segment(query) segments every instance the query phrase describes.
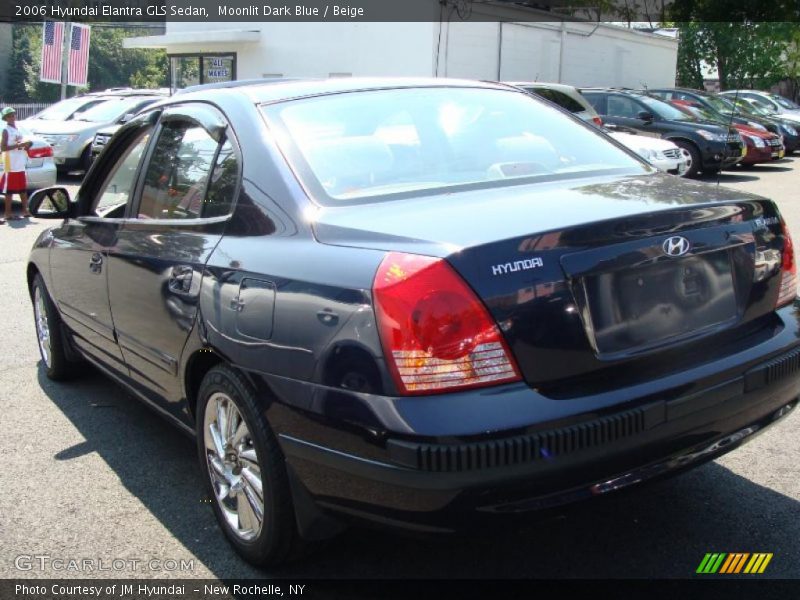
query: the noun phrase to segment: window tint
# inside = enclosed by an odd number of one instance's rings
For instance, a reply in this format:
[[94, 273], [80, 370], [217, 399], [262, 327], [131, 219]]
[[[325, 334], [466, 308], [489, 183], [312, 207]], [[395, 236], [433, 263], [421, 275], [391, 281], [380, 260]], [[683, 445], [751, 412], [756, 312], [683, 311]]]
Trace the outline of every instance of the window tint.
[[569, 111], [574, 113], [586, 110], [582, 105], [564, 93], [553, 89], [541, 88], [531, 88], [530, 91], [537, 94]]
[[171, 121], [165, 123], [162, 127], [146, 172], [138, 214], [138, 218], [165, 219], [188, 219], [228, 214], [238, 175], [238, 168], [231, 144], [225, 141], [217, 159], [218, 144], [203, 127], [193, 122]]
[[583, 97], [586, 99], [599, 114], [607, 114], [607, 111], [605, 110], [604, 103], [605, 95], [589, 92], [582, 92]]
[[117, 164], [108, 177], [97, 197], [98, 199], [93, 212], [99, 216], [105, 216], [113, 209], [127, 203], [132, 194], [138, 167], [150, 136], [149, 130], [138, 137], [129, 145], [123, 158]]
[[628, 118], [638, 118], [638, 113], [643, 110], [636, 102], [629, 98], [624, 96], [612, 95], [608, 97], [608, 115], [610, 116]]

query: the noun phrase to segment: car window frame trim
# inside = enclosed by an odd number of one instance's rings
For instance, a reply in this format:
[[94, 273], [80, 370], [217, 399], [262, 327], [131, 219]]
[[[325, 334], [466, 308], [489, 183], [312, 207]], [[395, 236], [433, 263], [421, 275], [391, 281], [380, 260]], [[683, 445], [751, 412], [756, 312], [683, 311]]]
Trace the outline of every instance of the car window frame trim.
[[[137, 174], [133, 195], [134, 201], [126, 204], [126, 216], [118, 220], [130, 225], [162, 223], [170, 227], [193, 227], [221, 223], [231, 220], [235, 212], [243, 185], [243, 164], [241, 148], [234, 129], [224, 113], [214, 104], [202, 101], [188, 101], [173, 105], [160, 106], [161, 112], [154, 127], [153, 135]], [[231, 208], [227, 215], [215, 217], [201, 217], [186, 219], [167, 219], [143, 218], [131, 216], [140, 206], [146, 170], [145, 165], [149, 166], [151, 158], [163, 128], [165, 113], [167, 117], [166, 121], [186, 121], [195, 123], [204, 129], [217, 144], [212, 164], [215, 164], [225, 140], [230, 141], [234, 149], [238, 164], [237, 187], [231, 203]], [[188, 113], [189, 109], [200, 108], [218, 118], [225, 127], [219, 129], [219, 139], [213, 135], [202, 121]], [[204, 200], [211, 183], [210, 173], [204, 189]]]

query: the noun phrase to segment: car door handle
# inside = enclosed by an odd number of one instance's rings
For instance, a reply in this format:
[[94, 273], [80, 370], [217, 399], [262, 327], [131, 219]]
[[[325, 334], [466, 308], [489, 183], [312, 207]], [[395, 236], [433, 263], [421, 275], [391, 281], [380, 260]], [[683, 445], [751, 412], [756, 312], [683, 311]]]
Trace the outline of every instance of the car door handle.
[[101, 273], [102, 269], [103, 257], [101, 253], [96, 252], [92, 254], [89, 267], [91, 272], [97, 274]]
[[172, 268], [168, 283], [169, 289], [174, 292], [183, 293], [189, 293], [191, 290], [191, 284], [193, 273], [191, 266], [181, 265], [177, 265]]
[[333, 325], [337, 324], [339, 320], [339, 316], [330, 309], [323, 309], [316, 313], [318, 319], [325, 325]]

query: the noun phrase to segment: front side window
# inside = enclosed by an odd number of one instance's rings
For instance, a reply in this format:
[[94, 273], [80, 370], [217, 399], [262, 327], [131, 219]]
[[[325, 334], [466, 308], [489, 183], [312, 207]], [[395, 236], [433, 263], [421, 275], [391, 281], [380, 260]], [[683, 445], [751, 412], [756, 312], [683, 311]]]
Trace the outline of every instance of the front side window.
[[238, 179], [238, 162], [230, 142], [226, 140], [221, 146], [203, 127], [193, 121], [175, 121], [164, 122], [145, 173], [138, 218], [159, 219], [193, 219], [205, 217], [226, 215], [230, 210]]
[[640, 174], [646, 167], [587, 126], [582, 125], [560, 111], [521, 92], [491, 89], [442, 87], [438, 88], [415, 88], [344, 93], [273, 104], [263, 108], [269, 122], [284, 134], [277, 136], [299, 175], [311, 185], [320, 201], [335, 204], [381, 199], [390, 199], [458, 186], [497, 186], [544, 178], [576, 176], [587, 172], [625, 170]]
[[138, 167], [150, 136], [149, 130], [139, 135], [127, 148], [122, 158], [116, 165], [107, 178], [97, 197], [98, 198], [92, 213], [98, 216], [109, 216], [112, 211], [125, 205], [132, 196]]

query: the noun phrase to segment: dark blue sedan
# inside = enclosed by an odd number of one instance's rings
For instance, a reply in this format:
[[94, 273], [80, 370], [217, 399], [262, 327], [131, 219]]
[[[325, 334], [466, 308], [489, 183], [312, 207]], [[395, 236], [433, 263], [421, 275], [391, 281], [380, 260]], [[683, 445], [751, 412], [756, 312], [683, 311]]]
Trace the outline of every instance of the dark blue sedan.
[[61, 221], [36, 241], [27, 270], [43, 369], [54, 380], [78, 374], [78, 362], [91, 363], [195, 438], [211, 504], [230, 543], [250, 562], [271, 566], [296, 555], [301, 546], [364, 520], [416, 532], [443, 532], [599, 495], [711, 460], [745, 442], [793, 409], [800, 393], [800, 329], [796, 307], [796, 266], [791, 239], [775, 204], [765, 198], [665, 176], [597, 130], [551, 104], [509, 86], [465, 80], [341, 80], [246, 83], [200, 87], [150, 106], [117, 132], [94, 163], [75, 199], [62, 188], [41, 189], [30, 202], [37, 216]]

